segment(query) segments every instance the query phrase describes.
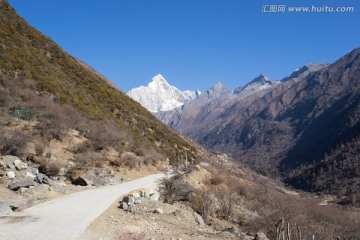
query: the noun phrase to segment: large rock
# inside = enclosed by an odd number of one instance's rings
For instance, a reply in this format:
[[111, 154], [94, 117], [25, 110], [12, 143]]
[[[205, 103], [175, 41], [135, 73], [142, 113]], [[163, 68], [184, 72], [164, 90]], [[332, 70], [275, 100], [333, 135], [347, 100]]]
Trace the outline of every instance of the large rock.
[[82, 178], [86, 180], [88, 183], [88, 185], [100, 186], [104, 186], [110, 183], [110, 182], [102, 172], [97, 169], [93, 170], [89, 170], [82, 175]]
[[19, 171], [27, 169], [28, 165], [27, 167], [27, 163], [25, 163], [19, 159], [17, 159], [12, 163], [14, 164], [16, 169]]
[[29, 179], [18, 179], [20, 180], [15, 180], [11, 182], [10, 183], [8, 186], [9, 189], [15, 191], [19, 190], [21, 188], [27, 188], [31, 186], [33, 186], [33, 180]]
[[124, 211], [128, 211], [129, 207], [127, 203], [125, 202], [121, 202], [119, 208], [123, 209]]
[[0, 201], [0, 216], [8, 215], [12, 213], [12, 209], [6, 204]]
[[193, 213], [196, 222], [201, 226], [204, 226], [205, 224], [203, 219], [202, 216], [195, 212], [194, 211], [194, 215]]
[[114, 176], [110, 170], [104, 169], [90, 169], [83, 174], [72, 182], [75, 185], [88, 186], [86, 185], [100, 186], [104, 186], [109, 184], [113, 181], [117, 180], [121, 181], [121, 177], [119, 176]]
[[6, 172], [4, 170], [0, 169], [0, 177], [4, 177], [6, 174]]
[[135, 199], [134, 198], [130, 196], [127, 196], [123, 198], [122, 202], [124, 202], [128, 204], [128, 205], [133, 204], [135, 203]]
[[6, 176], [10, 179], [15, 179], [16, 176], [14, 172], [12, 171], [8, 171], [6, 174]]
[[89, 182], [85, 179], [81, 177], [76, 177], [78, 178], [75, 178], [72, 182], [73, 185], [82, 186], [87, 186], [91, 184], [90, 182]]

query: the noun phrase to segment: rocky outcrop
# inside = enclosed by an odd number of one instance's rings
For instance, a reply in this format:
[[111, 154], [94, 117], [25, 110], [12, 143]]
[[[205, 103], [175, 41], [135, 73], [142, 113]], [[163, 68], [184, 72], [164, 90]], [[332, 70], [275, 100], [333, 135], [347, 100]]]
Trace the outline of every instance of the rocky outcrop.
[[158, 200], [153, 198], [154, 192], [158, 192], [153, 189], [143, 189], [136, 191], [132, 192], [125, 196], [123, 198], [119, 203], [119, 208], [123, 209], [125, 211], [133, 212], [135, 211], [137, 207], [135, 206], [140, 205], [150, 201], [155, 202]]
[[19, 190], [21, 188], [27, 188], [31, 186], [33, 186], [33, 180], [29, 179], [17, 179], [10, 182], [10, 184], [8, 186], [9, 189], [15, 191]]

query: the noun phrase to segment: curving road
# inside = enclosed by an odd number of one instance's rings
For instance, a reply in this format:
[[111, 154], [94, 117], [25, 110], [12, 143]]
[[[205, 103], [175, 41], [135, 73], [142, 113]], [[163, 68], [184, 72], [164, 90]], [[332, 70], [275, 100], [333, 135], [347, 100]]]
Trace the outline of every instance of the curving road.
[[33, 239], [40, 240], [73, 240], [80, 239], [82, 234], [90, 224], [94, 220], [100, 215], [115, 201], [122, 195], [137, 189], [142, 188], [156, 187], [157, 183], [164, 175], [162, 174], [154, 174], [135, 180], [120, 184], [93, 189], [66, 195], [60, 198], [49, 201], [35, 206], [18, 213], [15, 213], [9, 216], [0, 218], [0, 240], [29, 240]]

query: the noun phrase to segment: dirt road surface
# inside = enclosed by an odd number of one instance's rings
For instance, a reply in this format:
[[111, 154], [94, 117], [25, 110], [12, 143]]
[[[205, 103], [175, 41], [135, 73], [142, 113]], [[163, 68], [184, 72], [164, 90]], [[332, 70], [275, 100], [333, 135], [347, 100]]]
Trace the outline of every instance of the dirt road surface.
[[162, 174], [154, 174], [135, 180], [120, 184], [93, 189], [66, 195], [60, 198], [34, 206], [23, 211], [12, 215], [0, 218], [0, 239], [3, 240], [71, 240], [82, 239], [81, 237], [86, 228], [115, 201], [122, 195], [140, 188], [149, 188], [156, 187], [158, 180], [165, 176]]

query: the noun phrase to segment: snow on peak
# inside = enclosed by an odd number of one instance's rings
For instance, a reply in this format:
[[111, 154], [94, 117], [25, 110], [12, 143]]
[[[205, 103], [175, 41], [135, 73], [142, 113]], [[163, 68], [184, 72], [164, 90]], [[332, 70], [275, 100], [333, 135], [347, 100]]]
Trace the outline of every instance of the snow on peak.
[[278, 85], [281, 82], [273, 80], [270, 78], [262, 74], [259, 75], [259, 76], [255, 78], [243, 87], [239, 87], [234, 90], [234, 93], [239, 95], [241, 99], [246, 97], [262, 90], [269, 89], [271, 89]]
[[181, 106], [187, 101], [194, 99], [201, 94], [199, 91], [185, 90], [187, 91], [181, 91], [175, 87], [170, 85], [162, 75], [158, 74], [152, 78], [152, 81], [146, 87], [142, 86], [130, 90], [127, 94], [136, 101], [151, 112], [168, 111]]

